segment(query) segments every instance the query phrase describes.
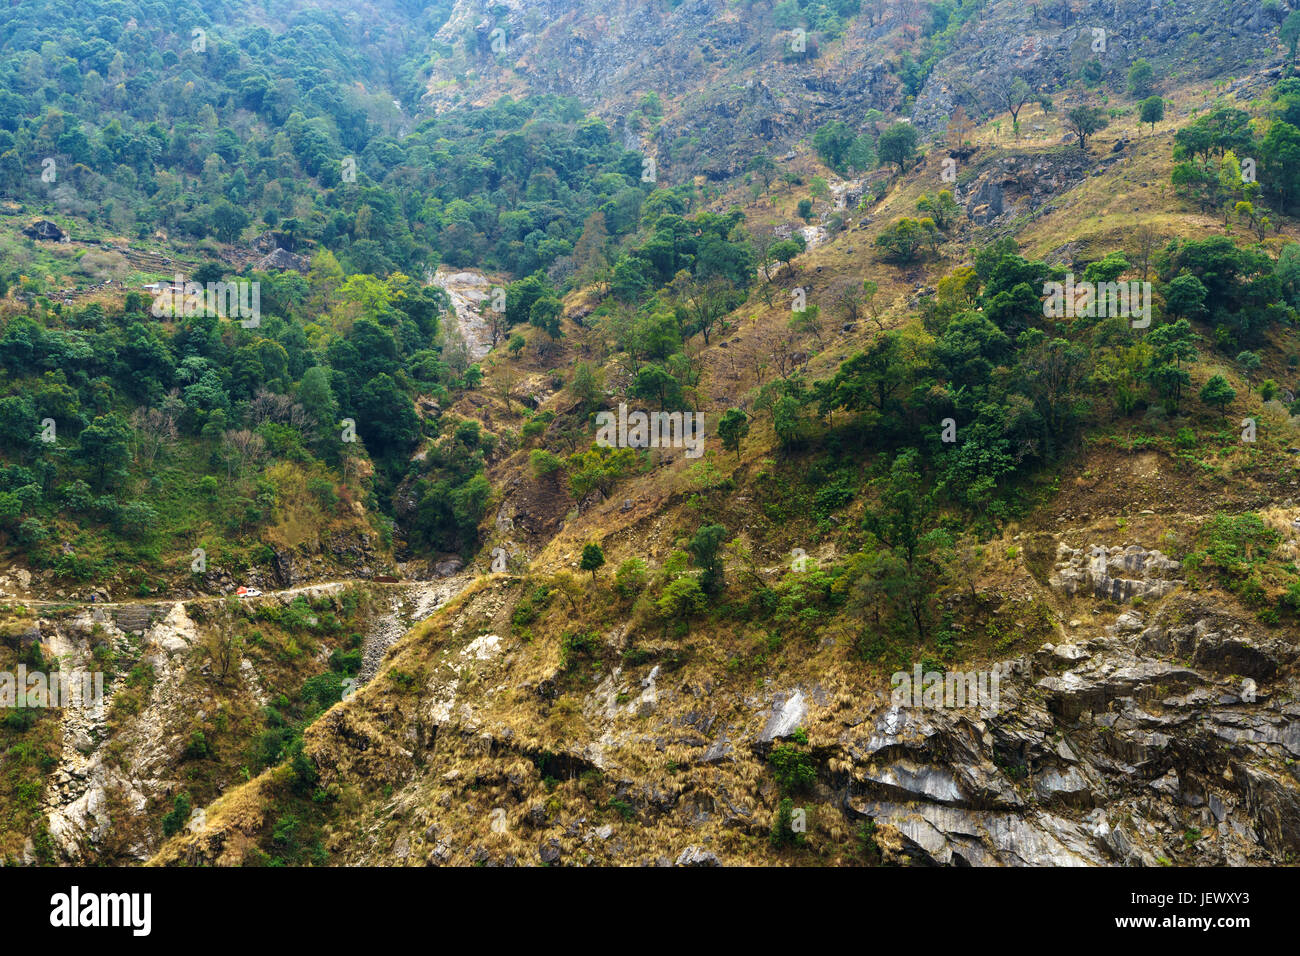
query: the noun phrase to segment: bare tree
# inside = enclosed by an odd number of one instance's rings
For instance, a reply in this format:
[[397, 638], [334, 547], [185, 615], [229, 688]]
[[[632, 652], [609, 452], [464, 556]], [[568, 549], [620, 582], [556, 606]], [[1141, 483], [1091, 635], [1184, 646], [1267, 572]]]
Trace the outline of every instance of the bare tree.
[[994, 78], [991, 88], [998, 110], [1010, 113], [1013, 123], [1013, 130], [1019, 139], [1019, 114], [1025, 105], [1036, 100], [1037, 96], [1022, 77], [1004, 74]]
[[855, 323], [859, 321], [863, 309], [865, 296], [862, 283], [858, 280], [853, 278], [844, 277], [834, 281], [831, 285], [829, 291], [829, 298], [832, 304], [841, 311], [847, 322]]
[[1151, 259], [1160, 240], [1159, 234], [1155, 227], [1149, 223], [1144, 223], [1136, 228], [1134, 232], [1135, 246], [1134, 262], [1140, 267], [1143, 281], [1147, 281]]
[[609, 260], [608, 252], [609, 240], [604, 214], [596, 210], [585, 220], [582, 231], [572, 253], [573, 267], [579, 283], [585, 285], [596, 283], [606, 285], [608, 280]]
[[225, 684], [232, 670], [241, 656], [243, 641], [234, 632], [222, 627], [211, 629], [205, 636], [202, 644], [203, 652], [211, 663], [212, 675], [218, 684]]
[[601, 319], [590, 319], [576, 328], [573, 337], [584, 355], [592, 356], [602, 362], [609, 356], [609, 349], [605, 325]]
[[763, 272], [765, 279], [771, 281], [770, 270], [771, 261], [770, 250], [778, 238], [773, 227], [769, 225], [757, 225], [750, 228], [748, 232], [751, 247], [754, 251], [756, 260]]
[[232, 477], [236, 469], [241, 476], [247, 467], [261, 460], [266, 450], [266, 443], [260, 434], [244, 429], [239, 430], [228, 430], [223, 434], [222, 454], [228, 465], [228, 477]]
[[151, 408], [146, 409], [138, 408], [132, 413], [131, 422], [135, 432], [137, 459], [143, 469], [148, 470], [161, 449], [171, 445], [177, 438], [176, 416], [175, 410], [165, 406], [161, 409]]
[[952, 151], [964, 152], [969, 144], [970, 138], [973, 134], [975, 127], [963, 106], [958, 105], [952, 113], [946, 128], [946, 135], [949, 147]]
[[443, 359], [450, 370], [458, 376], [463, 375], [471, 364], [472, 356], [469, 345], [456, 327], [444, 324], [441, 331], [443, 343]]
[[493, 308], [490, 297], [482, 303], [479, 311], [489, 330], [491, 346], [495, 348], [505, 336], [509, 329], [504, 311], [499, 311]]
[[265, 389], [259, 389], [250, 403], [249, 412], [255, 427], [268, 421], [300, 429], [316, 424], [310, 414], [289, 396], [271, 392]]
[[726, 280], [716, 276], [702, 280], [684, 276], [674, 280], [673, 287], [679, 302], [691, 317], [693, 329], [703, 335], [705, 345], [709, 345], [713, 328], [723, 322], [722, 331], [726, 331], [724, 319], [732, 306], [735, 292]]
[[986, 562], [986, 550], [975, 537], [964, 535], [955, 544], [949, 564], [949, 570], [954, 580], [968, 588], [973, 602], [978, 601], [977, 584], [980, 573]]
[[878, 300], [879, 284], [871, 280], [863, 280], [863, 299], [866, 309], [880, 333], [885, 332], [884, 323], [880, 313]]
[[511, 393], [516, 383], [518, 376], [511, 364], [503, 359], [497, 361], [489, 376], [489, 380], [498, 396], [502, 398], [506, 405], [507, 412], [512, 411], [512, 397]]
[[806, 351], [796, 350], [790, 340], [782, 339], [777, 345], [772, 354], [778, 373], [783, 379], [787, 379], [797, 371], [806, 365], [810, 357]]

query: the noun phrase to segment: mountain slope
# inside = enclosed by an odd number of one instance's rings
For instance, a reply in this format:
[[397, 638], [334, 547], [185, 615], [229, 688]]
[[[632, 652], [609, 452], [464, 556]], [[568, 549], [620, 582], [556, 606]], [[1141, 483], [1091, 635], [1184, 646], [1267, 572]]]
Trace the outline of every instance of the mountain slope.
[[[1122, 5], [864, 4], [857, 16], [822, 5], [684, 3], [672, 7], [457, 3], [431, 43], [425, 118], [393, 154], [375, 142], [366, 172], [446, 261], [475, 272], [456, 286], [502, 292], [504, 311], [484, 310], [476, 363], [457, 351], [443, 298], [354, 254], [371, 204], [328, 186], [315, 211], [351, 215], [347, 228], [322, 230], [299, 298], [291, 275], [270, 331], [297, 364], [276, 387], [298, 397], [314, 362], [361, 417], [364, 452], [333, 460], [332, 436], [265, 431], [289, 461], [310, 452], [395, 547], [343, 552], [307, 578], [391, 568], [439, 583], [360, 584], [303, 603], [281, 594], [245, 606], [201, 599], [146, 627], [109, 630], [121, 724], [92, 732], [67, 713], [3, 731], [23, 770], [47, 781], [40, 799], [9, 778], [6, 857], [221, 865], [296, 864], [1244, 865], [1290, 863], [1297, 849], [1295, 668], [1300, 620], [1296, 309], [1300, 304], [1289, 127], [1300, 111], [1275, 39], [1283, 8], [1192, 3], [1158, 12]], [[16, 593], [3, 653], [96, 658], [93, 610], [40, 606]], [[598, 415], [619, 408], [704, 413], [705, 452], [597, 443]], [[1072, 280], [1151, 283], [1151, 316], [1051, 314], [1041, 300], [1070, 272]], [[917, 671], [997, 685], [976, 707], [894, 694]], [[237, 681], [220, 681], [204, 630], [244, 636]], [[1018, 123], [987, 95], [1015, 69], [1034, 87]], [[1137, 56], [1155, 62], [1149, 89], [1125, 89]], [[380, 444], [374, 430], [411, 411], [417, 426]], [[787, 57], [790, 31], [802, 23], [817, 56]], [[891, 159], [900, 116], [923, 134]], [[1140, 123], [1144, 93], [1160, 94], [1164, 118]], [[1093, 20], [1116, 26], [1103, 52], [1091, 50]], [[395, 387], [359, 402], [381, 373]], [[230, 327], [227, 346], [264, 347]], [[585, 100], [601, 124], [555, 93]], [[1069, 126], [1095, 122], [1083, 145]]]

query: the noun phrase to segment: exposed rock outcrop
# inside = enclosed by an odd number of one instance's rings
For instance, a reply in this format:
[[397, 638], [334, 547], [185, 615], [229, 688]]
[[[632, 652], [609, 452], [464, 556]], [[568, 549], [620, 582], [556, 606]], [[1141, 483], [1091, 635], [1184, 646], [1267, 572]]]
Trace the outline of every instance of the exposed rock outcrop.
[[1073, 549], [1062, 543], [1058, 548], [1055, 567], [1051, 579], [1052, 586], [1071, 596], [1084, 592], [1120, 603], [1128, 602], [1137, 597], [1145, 599], [1162, 597], [1186, 582], [1173, 577], [1180, 571], [1180, 565], [1157, 550], [1147, 550], [1137, 544], [1124, 547], [1109, 547], [1094, 545], [1086, 549]]
[[30, 238], [41, 241], [62, 242], [68, 239], [67, 234], [53, 222], [46, 220], [37, 220], [24, 228], [23, 233]]
[[310, 260], [306, 257], [288, 251], [278, 247], [257, 261], [255, 268], [260, 271], [282, 271], [291, 269], [305, 274], [310, 269]]

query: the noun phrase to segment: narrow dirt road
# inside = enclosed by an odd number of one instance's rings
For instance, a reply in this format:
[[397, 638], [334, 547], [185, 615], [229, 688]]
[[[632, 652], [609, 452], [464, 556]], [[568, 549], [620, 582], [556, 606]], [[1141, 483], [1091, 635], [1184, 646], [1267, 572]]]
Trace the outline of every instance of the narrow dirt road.
[[[19, 604], [32, 607], [105, 608], [182, 603], [202, 603], [220, 601], [239, 595], [232, 594], [202, 595], [190, 598], [179, 598], [169, 595], [104, 602], [92, 602], [63, 599], [57, 600], [11, 595], [0, 596], [0, 603]], [[330, 580], [299, 585], [288, 589], [265, 591], [256, 596], [239, 598], [252, 601], [315, 591], [330, 592], [355, 584], [368, 584], [379, 587], [392, 588], [438, 582], [430, 582], [404, 579], [394, 582], [382, 582], [364, 578]]]

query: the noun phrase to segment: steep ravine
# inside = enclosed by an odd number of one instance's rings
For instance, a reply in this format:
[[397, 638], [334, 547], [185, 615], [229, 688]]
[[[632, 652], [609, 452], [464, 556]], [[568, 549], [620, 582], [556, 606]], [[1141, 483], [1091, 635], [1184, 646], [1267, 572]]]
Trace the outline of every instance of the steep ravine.
[[[211, 718], [210, 708], [236, 727], [245, 715], [273, 702], [272, 687], [294, 684], [265, 649], [255, 653], [246, 640], [258, 623], [231, 617], [230, 599], [214, 598], [183, 602], [134, 602], [65, 610], [35, 621], [47, 658], [57, 657], [63, 670], [96, 670], [95, 647], [110, 646], [116, 664], [104, 687], [105, 699], [99, 708], [65, 707], [60, 712], [63, 747], [57, 767], [49, 774], [45, 797], [50, 836], [60, 859], [70, 862], [123, 862], [147, 860], [160, 841], [156, 815], [151, 819], [145, 814], [188, 786], [193, 763], [187, 763], [187, 742], [196, 721]], [[391, 642], [454, 595], [466, 582], [457, 578], [389, 585], [339, 581], [299, 587], [243, 600], [237, 611], [286, 606], [299, 596], [315, 607], [341, 609], [345, 591], [364, 604], [360, 685], [371, 677]], [[210, 644], [215, 635], [238, 630], [246, 641], [226, 677], [215, 676]], [[314, 659], [292, 673], [307, 674], [323, 671], [339, 640], [321, 639]], [[224, 757], [230, 765], [213, 768], [219, 790], [231, 782], [240, 758], [237, 748]], [[120, 707], [119, 697], [129, 696], [142, 667], [150, 674], [147, 696]], [[25, 857], [32, 861], [30, 841]]]

